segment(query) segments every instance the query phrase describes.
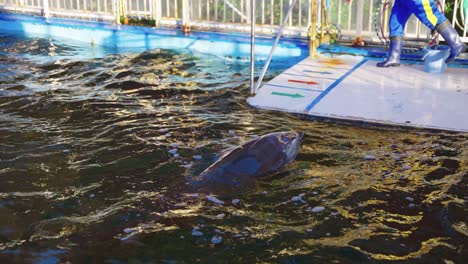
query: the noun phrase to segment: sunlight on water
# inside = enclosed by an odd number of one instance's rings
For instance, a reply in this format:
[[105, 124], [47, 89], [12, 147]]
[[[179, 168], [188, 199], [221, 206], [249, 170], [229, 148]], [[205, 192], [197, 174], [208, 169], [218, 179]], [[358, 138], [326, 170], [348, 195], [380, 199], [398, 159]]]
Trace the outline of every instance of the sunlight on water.
[[[464, 134], [363, 125], [322, 120], [306, 120], [288, 114], [251, 109], [247, 104], [249, 70], [247, 65], [228, 64], [214, 57], [195, 55], [185, 51], [157, 50], [120, 54], [108, 54], [102, 58], [63, 58], [81, 52], [79, 48], [40, 39], [23, 39], [5, 35], [0, 46], [0, 257], [1, 263], [20, 262], [58, 263], [67, 262], [255, 263], [327, 263], [331, 262], [350, 263], [397, 261], [421, 263], [449, 261], [462, 264], [468, 232], [465, 213], [468, 152], [468, 135]], [[284, 170], [234, 192], [213, 189], [205, 193], [189, 184], [188, 179], [197, 175], [212, 163], [220, 150], [241, 144], [255, 136], [282, 130], [305, 131], [305, 137], [297, 160]], [[287, 66], [279, 64], [267, 74], [269, 80]]]

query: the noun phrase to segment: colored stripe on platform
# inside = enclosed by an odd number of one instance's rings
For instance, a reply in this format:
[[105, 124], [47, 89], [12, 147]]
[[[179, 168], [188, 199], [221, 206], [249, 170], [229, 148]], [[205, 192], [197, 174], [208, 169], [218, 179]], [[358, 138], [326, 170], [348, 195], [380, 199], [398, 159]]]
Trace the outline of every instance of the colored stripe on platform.
[[275, 87], [288, 89], [301, 90], [311, 92], [324, 92], [324, 90], [319, 90], [303, 88], [287, 86], [272, 84], [271, 84], [268, 83], [263, 86], [270, 86]]
[[282, 75], [295, 76], [302, 77], [306, 77], [310, 78], [311, 77], [316, 78], [322, 80], [333, 80], [333, 81], [337, 79], [335, 78], [326, 78], [321, 76], [317, 76], [301, 74], [297, 74], [284, 72], [283, 74], [282, 72]]
[[[346, 70], [348, 69], [347, 65], [338, 65], [338, 66], [338, 67], [320, 65], [309, 64], [305, 64], [301, 63], [296, 65], [301, 66], [303, 66], [309, 68], [317, 68], [322, 69], [324, 68], [328, 70]], [[340, 66], [342, 66], [343, 67], [339, 67]]]
[[307, 111], [309, 111], [317, 104], [329, 93], [344, 80], [355, 71], [368, 61], [367, 59], [364, 59], [347, 72], [333, 83], [324, 91], [309, 104], [306, 108]]

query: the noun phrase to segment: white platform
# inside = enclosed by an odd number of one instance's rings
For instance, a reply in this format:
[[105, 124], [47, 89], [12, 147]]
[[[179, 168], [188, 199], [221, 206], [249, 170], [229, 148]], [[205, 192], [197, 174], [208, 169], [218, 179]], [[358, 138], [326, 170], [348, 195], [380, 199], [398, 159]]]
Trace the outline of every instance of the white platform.
[[415, 64], [403, 64], [399, 67], [383, 68], [376, 67], [377, 61], [369, 60], [363, 57], [346, 55], [331, 57], [321, 55], [316, 58], [308, 58], [294, 66], [261, 87], [258, 93], [253, 97], [248, 98], [248, 103], [255, 107], [317, 116], [351, 120], [357, 120], [378, 123], [468, 132], [468, 68], [449, 68], [443, 73], [432, 74], [424, 72], [424, 66]]

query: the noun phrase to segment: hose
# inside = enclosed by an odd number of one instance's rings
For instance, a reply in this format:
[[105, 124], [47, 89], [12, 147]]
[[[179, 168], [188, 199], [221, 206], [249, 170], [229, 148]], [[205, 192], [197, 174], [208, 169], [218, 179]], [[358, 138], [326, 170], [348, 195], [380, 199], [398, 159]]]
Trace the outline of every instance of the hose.
[[[457, 26], [463, 30], [465, 29], [464, 26], [465, 23], [468, 23], [468, 21], [466, 18], [468, 11], [468, 0], [464, 0], [459, 2], [459, 7], [455, 6], [454, 7], [455, 13], [458, 7], [460, 13], [459, 13], [462, 23], [460, 23], [456, 14], [455, 15], [454, 26]], [[468, 30], [468, 25], [467, 28]]]

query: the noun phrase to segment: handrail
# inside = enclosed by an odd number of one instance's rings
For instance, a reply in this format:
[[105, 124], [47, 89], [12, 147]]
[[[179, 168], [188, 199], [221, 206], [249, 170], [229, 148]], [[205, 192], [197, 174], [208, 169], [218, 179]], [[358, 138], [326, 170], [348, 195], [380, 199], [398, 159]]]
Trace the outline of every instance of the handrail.
[[[249, 18], [239, 10], [231, 3], [227, 0], [223, 0], [226, 5], [227, 5], [235, 12], [240, 16], [247, 21], [249, 21]], [[254, 3], [251, 4], [254, 5]], [[251, 1], [254, 2], [256, 1]]]
[[251, 37], [250, 58], [250, 84], [251, 92], [253, 95], [254, 91], [255, 79], [254, 81], [255, 75], [254, 71], [255, 65], [255, 35], [256, 15], [256, 5], [255, 0], [251, 0], [251, 11], [250, 15], [251, 27]]
[[280, 39], [285, 26], [288, 21], [289, 17], [292, 12], [293, 7], [294, 7], [297, 1], [298, 0], [293, 0], [281, 25], [277, 35], [274, 43], [272, 47], [267, 60], [260, 75], [258, 80], [257, 81], [256, 86], [252, 93], [255, 94], [257, 93], [260, 87], [267, 70], [271, 61], [273, 54], [275, 50], [278, 45]]

